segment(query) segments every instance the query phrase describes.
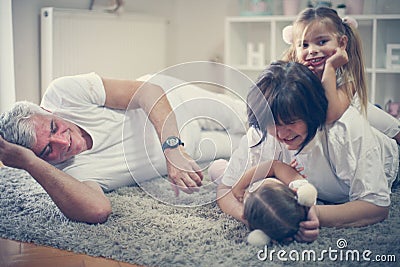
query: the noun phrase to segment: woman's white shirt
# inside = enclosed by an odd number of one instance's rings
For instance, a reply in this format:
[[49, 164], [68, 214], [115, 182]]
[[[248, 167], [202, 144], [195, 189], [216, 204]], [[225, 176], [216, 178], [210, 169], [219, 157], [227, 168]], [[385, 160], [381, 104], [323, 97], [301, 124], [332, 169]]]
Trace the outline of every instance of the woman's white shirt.
[[255, 129], [250, 129], [248, 135], [243, 137], [240, 146], [233, 154], [223, 178], [221, 182], [228, 186], [233, 186], [241, 177], [244, 171], [262, 161], [274, 159], [289, 163], [295, 158], [300, 166], [304, 167], [303, 173], [307, 178], [318, 190], [318, 199], [334, 203], [342, 203], [355, 200], [364, 200], [380, 206], [388, 206], [390, 202], [390, 186], [396, 177], [399, 163], [397, 143], [373, 128], [363, 116], [353, 107], [349, 107], [342, 117], [334, 123], [317, 132], [314, 138], [299, 154], [295, 155], [296, 151], [289, 151], [273, 137], [268, 135], [263, 143], [255, 147], [251, 147], [260, 140], [260, 136], [254, 134]]

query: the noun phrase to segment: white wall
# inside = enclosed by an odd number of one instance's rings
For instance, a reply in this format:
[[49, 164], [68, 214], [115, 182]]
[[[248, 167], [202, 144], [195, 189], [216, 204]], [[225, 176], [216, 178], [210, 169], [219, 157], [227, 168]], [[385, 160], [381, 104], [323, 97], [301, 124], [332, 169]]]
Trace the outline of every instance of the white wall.
[[[224, 20], [226, 16], [239, 15], [239, 0], [125, 0], [124, 11], [129, 12], [135, 12], [164, 17], [169, 20], [167, 44], [167, 65], [169, 66], [190, 61], [203, 60], [222, 60], [224, 40]], [[16, 100], [27, 100], [39, 103], [40, 85], [39, 81], [40, 73], [40, 24], [40, 8], [48, 6], [64, 8], [89, 9], [90, 0], [12, 0], [13, 15], [14, 55], [16, 96]], [[364, 13], [392, 13], [399, 10], [400, 0], [366, 0]], [[282, 14], [282, 0], [275, 0], [275, 14]], [[301, 7], [305, 7], [307, 0], [302, 0]], [[106, 2], [110, 0], [96, 0], [96, 2]], [[333, 0], [334, 4], [343, 0]], [[393, 9], [394, 5], [398, 8]]]
[[15, 102], [15, 86], [14, 69], [13, 46], [12, 23], [12, 9], [11, 0], [4, 0], [0, 2], [0, 37], [1, 35], [0, 43], [0, 56], [1, 60], [0, 69], [0, 112], [4, 112], [10, 108], [13, 102]]
[[[145, 0], [125, 0], [124, 11], [160, 16], [168, 19], [170, 23], [168, 27], [167, 54], [167, 65], [169, 66], [189, 61], [200, 60], [210, 60], [223, 55], [224, 20], [225, 16], [237, 15], [237, 0], [231, 0]], [[16, 100], [28, 100], [39, 104], [40, 98], [40, 8], [48, 6], [63, 8], [89, 9], [90, 0], [13, 0], [14, 46], [16, 89]]]
[[15, 74], [16, 100], [26, 100], [39, 103], [40, 87], [40, 8], [48, 6], [53, 6], [63, 8], [88, 8], [91, 0], [61, 0], [57, 1], [45, 0], [12, 0], [13, 13], [14, 41], [14, 56]]

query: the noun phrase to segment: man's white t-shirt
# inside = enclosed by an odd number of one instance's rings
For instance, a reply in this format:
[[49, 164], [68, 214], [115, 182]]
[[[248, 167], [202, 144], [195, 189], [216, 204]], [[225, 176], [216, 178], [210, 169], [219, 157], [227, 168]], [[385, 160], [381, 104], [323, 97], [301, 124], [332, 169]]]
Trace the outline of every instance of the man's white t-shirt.
[[[104, 106], [106, 99], [105, 91], [101, 77], [94, 73], [85, 74], [58, 78], [51, 83], [47, 89], [41, 103], [43, 108], [64, 119], [74, 123], [86, 131], [93, 139], [93, 148], [55, 166], [81, 181], [94, 181], [100, 184], [103, 190], [107, 191], [167, 174], [165, 159], [156, 131], [143, 110], [137, 109], [128, 111], [111, 109]], [[223, 94], [212, 93], [193, 85], [189, 85], [171, 90], [166, 94], [175, 114], [182, 139], [185, 143], [185, 151], [193, 157], [197, 152], [200, 140], [200, 132], [208, 125], [202, 125], [200, 120], [191, 120], [197, 117], [214, 119], [228, 131], [235, 134], [245, 131], [246, 104]], [[150, 81], [160, 86], [166, 91], [175, 85], [183, 84], [181, 80], [166, 76], [153, 77]], [[144, 81], [151, 77], [139, 78]]]
[[[166, 174], [165, 162], [157, 135], [151, 123], [146, 123], [147, 117], [143, 110], [139, 109], [127, 111], [131, 114], [125, 117], [125, 110], [115, 110], [104, 107], [106, 95], [101, 78], [93, 72], [89, 74], [58, 78], [49, 85], [40, 105], [54, 114], [74, 123], [86, 131], [92, 137], [93, 143], [92, 149], [85, 151], [65, 162], [57, 165], [60, 169], [81, 181], [94, 181], [100, 184], [105, 192], [125, 185], [134, 184], [136, 179], [147, 179], [158, 176], [160, 172]], [[126, 157], [137, 167], [131, 173], [126, 163]], [[135, 121], [126, 120], [134, 117]]]

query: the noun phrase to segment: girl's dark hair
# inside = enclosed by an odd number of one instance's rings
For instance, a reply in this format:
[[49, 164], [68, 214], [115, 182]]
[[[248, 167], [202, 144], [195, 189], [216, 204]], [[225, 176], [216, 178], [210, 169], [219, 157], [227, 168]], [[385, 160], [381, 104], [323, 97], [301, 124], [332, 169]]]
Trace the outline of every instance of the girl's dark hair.
[[292, 237], [296, 234], [299, 228], [299, 223], [306, 220], [307, 216], [308, 208], [299, 204], [298, 204], [295, 193], [284, 184], [273, 182], [262, 184], [255, 192], [250, 192], [244, 204], [244, 216], [251, 231], [257, 229], [261, 230], [272, 239], [278, 242], [285, 242], [285, 239]]
[[288, 124], [300, 119], [306, 123], [308, 131], [307, 137], [298, 151], [299, 153], [315, 135], [317, 130], [321, 128], [325, 123], [328, 103], [323, 86], [317, 76], [312, 73], [307, 67], [295, 62], [290, 62], [278, 61], [272, 63], [263, 71], [255, 85], [250, 90], [247, 97], [248, 108], [247, 112], [249, 125], [259, 129], [263, 134], [262, 142], [266, 135], [268, 126], [274, 126], [274, 123], [279, 123]]

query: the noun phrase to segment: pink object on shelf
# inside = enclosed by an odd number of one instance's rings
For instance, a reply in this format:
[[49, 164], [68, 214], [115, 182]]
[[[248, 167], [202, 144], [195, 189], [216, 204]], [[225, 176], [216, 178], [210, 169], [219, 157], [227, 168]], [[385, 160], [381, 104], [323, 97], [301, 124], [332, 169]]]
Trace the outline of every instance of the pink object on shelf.
[[346, 14], [363, 14], [364, 4], [364, 0], [347, 0], [346, 3]]
[[283, 0], [283, 14], [287, 16], [295, 16], [299, 12], [300, 0]]
[[390, 100], [386, 103], [385, 108], [385, 110], [391, 115], [397, 118], [399, 118], [400, 116], [400, 102], [394, 102]]

